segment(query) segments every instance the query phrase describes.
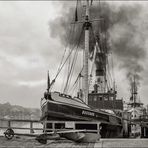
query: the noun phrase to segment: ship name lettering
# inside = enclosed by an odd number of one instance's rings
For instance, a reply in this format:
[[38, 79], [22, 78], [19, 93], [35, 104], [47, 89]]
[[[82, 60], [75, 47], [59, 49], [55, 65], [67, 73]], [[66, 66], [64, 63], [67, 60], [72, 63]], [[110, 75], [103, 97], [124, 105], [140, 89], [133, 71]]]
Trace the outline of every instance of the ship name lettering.
[[82, 113], [82, 114], [91, 116], [95, 116], [96, 115], [92, 112], [87, 111], [83, 110]]

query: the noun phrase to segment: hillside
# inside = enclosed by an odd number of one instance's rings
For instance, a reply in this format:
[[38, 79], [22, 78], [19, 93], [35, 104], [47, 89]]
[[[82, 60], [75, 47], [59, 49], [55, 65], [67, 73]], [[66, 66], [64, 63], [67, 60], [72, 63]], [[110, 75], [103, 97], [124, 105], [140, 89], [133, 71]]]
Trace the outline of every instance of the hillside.
[[13, 119], [38, 119], [36, 120], [40, 119], [40, 109], [34, 108], [27, 108], [17, 105], [12, 105], [9, 103], [3, 103], [5, 104], [0, 104], [0, 118]]

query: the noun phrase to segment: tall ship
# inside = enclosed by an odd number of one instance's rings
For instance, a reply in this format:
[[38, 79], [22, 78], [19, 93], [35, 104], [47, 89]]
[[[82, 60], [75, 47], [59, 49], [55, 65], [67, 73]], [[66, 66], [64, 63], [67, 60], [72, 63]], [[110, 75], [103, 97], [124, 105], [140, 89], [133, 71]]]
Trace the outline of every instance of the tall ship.
[[[116, 98], [117, 93], [116, 88], [114, 82], [112, 87], [108, 85], [108, 81], [107, 74], [109, 72], [108, 65], [108, 58], [109, 50], [107, 46], [107, 34], [101, 30], [101, 24], [99, 27], [100, 33], [96, 34], [93, 33], [93, 23], [97, 22], [100, 24], [105, 22], [103, 18], [99, 17], [98, 19], [91, 20], [91, 13], [90, 9], [92, 1], [86, 0], [85, 3], [85, 15], [84, 20], [78, 20], [77, 15], [77, 11], [75, 11], [75, 21], [71, 25], [82, 25], [81, 30], [80, 37], [77, 44], [75, 49], [69, 49], [68, 54], [64, 60], [62, 57], [62, 61], [57, 74], [54, 79], [50, 83], [49, 73], [48, 75], [47, 90], [44, 94], [44, 96], [41, 100], [41, 109], [42, 113], [41, 117], [41, 121], [85, 121], [89, 122], [94, 121], [100, 123], [100, 131], [101, 137], [105, 138], [114, 137], [121, 137], [123, 128], [122, 119], [123, 101]], [[68, 64], [67, 80], [65, 75], [66, 82], [65, 86], [61, 84], [63, 88], [62, 92], [53, 91], [53, 86], [56, 82], [57, 77], [63, 68], [67, 62]], [[75, 81], [72, 86], [74, 95], [71, 95], [69, 89], [70, 87], [70, 83], [74, 78], [72, 80], [72, 75], [75, 70], [78, 74], [77, 78], [75, 75]], [[79, 44], [83, 41], [83, 45]], [[77, 57], [79, 53], [81, 57]], [[78, 68], [82, 63], [82, 67]], [[72, 36], [73, 34], [77, 32], [73, 32]], [[84, 35], [84, 38], [81, 37]], [[81, 62], [77, 62], [80, 60]]]
[[130, 130], [131, 128], [131, 136], [135, 136], [134, 137], [142, 135], [141, 134], [141, 126], [140, 122], [143, 121], [144, 121], [144, 116], [146, 116], [146, 108], [144, 107], [142, 102], [141, 101], [139, 96], [138, 95], [138, 89], [136, 75], [133, 75], [133, 78], [131, 80], [131, 96], [128, 103], [127, 104], [127, 109], [126, 109], [130, 117], [130, 121], [134, 124], [131, 124]]

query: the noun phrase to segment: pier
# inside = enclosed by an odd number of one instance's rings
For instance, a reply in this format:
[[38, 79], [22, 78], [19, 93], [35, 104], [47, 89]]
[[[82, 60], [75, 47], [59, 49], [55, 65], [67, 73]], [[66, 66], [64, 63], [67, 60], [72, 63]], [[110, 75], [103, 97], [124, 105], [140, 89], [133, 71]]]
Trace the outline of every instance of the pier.
[[[0, 146], [5, 147], [19, 147], [41, 147], [39, 146], [46, 147], [53, 147], [58, 148], [63, 147], [68, 148], [72, 147], [81, 148], [90, 148], [88, 147], [95, 148], [104, 148], [108, 147], [109, 148], [116, 147], [120, 148], [124, 147], [139, 147], [137, 148], [143, 147], [147, 147], [148, 145], [148, 141], [146, 137], [147, 129], [147, 121], [146, 119], [144, 124], [143, 121], [141, 127], [142, 125], [141, 131], [142, 129], [142, 135], [136, 138], [105, 138], [107, 139], [101, 138], [99, 140], [95, 142], [79, 143], [72, 141], [62, 137], [58, 139], [49, 140], [48, 139], [47, 144], [42, 144], [35, 140], [35, 137], [29, 137], [21, 135], [16, 135], [10, 140], [6, 139], [1, 133], [0, 140]], [[0, 130], [4, 131], [8, 128], [12, 128], [14, 131], [19, 129], [22, 134], [25, 130], [25, 133], [43, 132], [46, 128], [46, 130], [51, 130], [53, 131], [58, 129], [58, 125], [63, 123], [64, 127], [77, 129], [76, 127], [79, 125], [85, 124], [87, 123], [79, 121], [75, 122], [57, 121], [45, 121], [45, 122], [41, 124], [42, 123], [38, 120], [27, 120], [7, 119], [0, 119]], [[87, 129], [88, 132], [99, 132], [99, 123], [95, 122], [88, 122], [87, 124], [91, 124], [96, 128], [92, 129]], [[37, 123], [42, 125], [42, 127], [36, 127], [33, 125]], [[46, 126], [48, 124], [47, 123], [52, 125], [50, 128]], [[28, 127], [24, 126], [22, 127], [20, 123], [22, 123]], [[19, 124], [14, 124], [17, 123]]]
[[4, 147], [2, 148], [9, 147], [17, 147], [21, 148], [22, 147], [31, 147], [54, 148], [89, 148], [134, 148], [132, 147], [139, 148], [144, 148], [148, 147], [148, 140], [146, 139], [99, 139], [101, 140], [94, 143], [76, 143], [69, 140], [64, 139], [56, 140], [48, 140], [48, 141], [46, 145], [38, 143], [34, 138], [21, 137], [21, 138], [16, 137], [11, 140], [8, 140], [4, 137], [0, 137], [0, 147]]
[[[28, 120], [12, 119], [0, 119], [0, 129], [6, 129], [11, 128], [15, 130], [15, 129], [22, 130], [27, 130], [31, 132], [29, 133], [34, 133], [34, 130], [41, 131], [47, 131], [64, 130], [64, 128], [73, 129], [78, 129], [83, 130], [81, 129], [86, 129], [86, 131], [90, 132], [94, 132], [99, 133], [99, 127], [100, 123], [98, 122], [75, 121], [46, 121], [42, 122], [39, 120]], [[42, 127], [43, 128], [35, 127], [34, 126], [35, 123], [40, 124]], [[24, 124], [24, 127], [23, 127], [19, 124]], [[63, 129], [61, 129], [61, 127], [62, 125]], [[29, 128], [28, 126], [29, 124]]]

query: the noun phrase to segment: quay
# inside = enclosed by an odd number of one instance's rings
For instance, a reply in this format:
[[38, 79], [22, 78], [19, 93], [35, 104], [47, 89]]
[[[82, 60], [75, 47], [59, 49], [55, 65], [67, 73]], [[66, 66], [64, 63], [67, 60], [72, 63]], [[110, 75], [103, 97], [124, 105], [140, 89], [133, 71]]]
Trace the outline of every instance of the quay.
[[54, 140], [48, 140], [47, 144], [43, 145], [45, 144], [38, 143], [34, 138], [23, 137], [23, 136], [21, 137], [16, 137], [11, 140], [8, 140], [4, 137], [0, 137], [0, 148], [2, 147], [5, 148], [13, 147], [20, 148], [29, 147], [34, 148], [32, 147], [49, 148], [144, 148], [148, 147], [148, 140], [143, 138], [144, 139], [99, 139], [101, 140], [94, 143], [76, 143], [66, 139]]
[[[146, 137], [144, 138], [140, 137], [136, 138], [106, 138], [102, 138], [99, 140], [95, 142], [80, 143], [69, 140], [65, 138], [61, 137], [58, 139], [51, 140], [47, 140], [47, 144], [45, 144], [39, 143], [36, 139], [35, 141], [35, 137], [29, 137], [22, 135], [14, 135], [14, 137], [10, 140], [6, 139], [3, 133], [1, 133], [0, 138], [0, 148], [3, 147], [3, 148], [8, 147], [15, 147], [19, 148], [30, 147], [35, 147], [61, 148], [107, 148], [144, 148], [148, 147], [148, 141]], [[47, 121], [41, 125], [43, 126], [41, 127], [35, 127], [35, 125], [33, 124], [40, 123], [40, 124], [42, 123], [38, 120], [26, 120], [4, 119], [0, 119], [0, 129], [4, 131], [5, 130], [8, 128], [12, 128], [15, 132], [16, 129], [21, 131], [22, 134], [25, 131], [30, 134], [36, 132], [42, 132], [44, 127], [44, 129], [48, 129], [50, 128], [45, 126], [47, 122], [52, 123], [52, 128], [49, 129], [51, 130], [55, 130], [58, 123], [60, 122], [56, 121]], [[76, 121], [74, 125], [78, 124], [82, 124], [83, 122]], [[93, 131], [98, 132], [99, 129], [96, 125], [97, 129], [93, 129]], [[24, 123], [24, 125], [28, 125], [27, 127], [25, 126], [22, 127], [20, 123]], [[92, 124], [99, 125], [98, 123], [92, 122]], [[145, 129], [144, 132], [147, 136], [147, 132]], [[65, 123], [62, 121], [60, 121], [61, 124]], [[147, 123], [147, 122], [148, 121], [144, 122]], [[145, 126], [143, 125], [142, 125], [143, 127]], [[67, 125], [70, 126], [72, 125]]]

